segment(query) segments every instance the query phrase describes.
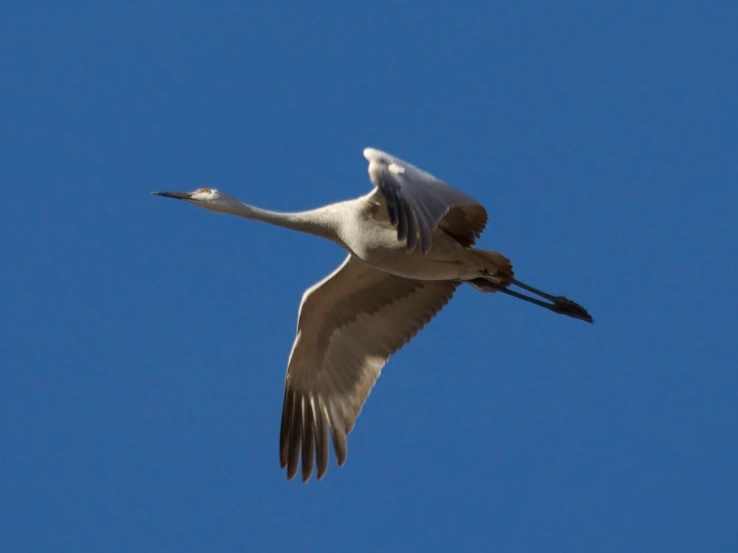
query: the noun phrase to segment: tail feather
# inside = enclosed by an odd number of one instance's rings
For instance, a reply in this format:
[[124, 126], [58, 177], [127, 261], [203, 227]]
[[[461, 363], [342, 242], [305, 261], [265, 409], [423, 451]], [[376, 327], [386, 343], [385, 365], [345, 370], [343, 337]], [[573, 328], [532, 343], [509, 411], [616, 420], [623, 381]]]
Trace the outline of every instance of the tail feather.
[[501, 288], [507, 288], [511, 283], [514, 278], [514, 271], [511, 261], [505, 256], [497, 252], [475, 249], [470, 249], [471, 252], [478, 257], [484, 268], [481, 278], [468, 281], [470, 285], [484, 292], [493, 292]]
[[493, 293], [506, 288], [506, 286], [502, 286], [484, 278], [476, 278], [476, 279], [465, 281], [474, 288], [482, 292], [487, 293]]

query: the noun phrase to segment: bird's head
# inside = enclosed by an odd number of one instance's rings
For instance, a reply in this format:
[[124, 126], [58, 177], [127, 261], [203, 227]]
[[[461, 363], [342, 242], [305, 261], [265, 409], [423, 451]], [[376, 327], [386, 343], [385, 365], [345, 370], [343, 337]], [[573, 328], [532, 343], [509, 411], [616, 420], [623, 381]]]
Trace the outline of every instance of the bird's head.
[[236, 199], [213, 188], [201, 188], [191, 192], [152, 192], [153, 195], [183, 200], [194, 205], [199, 206], [211, 211], [219, 213], [230, 213], [237, 204], [241, 205]]

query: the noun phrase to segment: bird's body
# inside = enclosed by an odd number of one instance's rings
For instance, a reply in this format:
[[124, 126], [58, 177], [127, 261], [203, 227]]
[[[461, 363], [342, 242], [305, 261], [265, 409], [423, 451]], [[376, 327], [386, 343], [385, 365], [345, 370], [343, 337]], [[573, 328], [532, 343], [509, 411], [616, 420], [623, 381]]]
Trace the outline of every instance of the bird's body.
[[[503, 292], [562, 314], [593, 322], [586, 310], [565, 298], [551, 296], [515, 280], [510, 262], [504, 255], [473, 247], [487, 223], [487, 211], [478, 202], [409, 163], [369, 147], [363, 152], [369, 163], [369, 175], [376, 188], [364, 196], [304, 212], [281, 213], [255, 208], [210, 188], [188, 193], [154, 193], [185, 200], [213, 211], [259, 220], [331, 240], [345, 249], [349, 255], [335, 271], [305, 291], [299, 310], [297, 333], [288, 362], [280, 437], [280, 462], [290, 479], [296, 474], [302, 457], [302, 480], [309, 480], [316, 462], [318, 480], [326, 473], [330, 439], [340, 467], [346, 459], [346, 438], [388, 358], [416, 335], [449, 301], [459, 285], [466, 283], [483, 292]], [[507, 289], [513, 284], [548, 300], [550, 304]]]
[[481, 268], [479, 259], [470, 254], [470, 250], [440, 228], [433, 230], [431, 246], [426, 254], [418, 250], [408, 252], [405, 242], [398, 239], [396, 228], [391, 224], [377, 192], [373, 192], [356, 199], [345, 201], [300, 214], [318, 221], [335, 232], [327, 237], [368, 265], [380, 270], [402, 277], [426, 280], [469, 280], [476, 277]]

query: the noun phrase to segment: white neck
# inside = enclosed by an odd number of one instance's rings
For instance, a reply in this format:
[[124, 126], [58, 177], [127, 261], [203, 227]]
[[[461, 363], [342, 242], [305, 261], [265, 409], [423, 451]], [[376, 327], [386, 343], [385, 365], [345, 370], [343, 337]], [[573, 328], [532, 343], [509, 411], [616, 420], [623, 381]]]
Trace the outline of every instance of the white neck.
[[285, 228], [298, 231], [325, 238], [340, 243], [338, 236], [339, 217], [337, 212], [331, 205], [308, 211], [287, 213], [271, 211], [248, 205], [242, 202], [235, 202], [229, 206], [227, 213], [240, 217], [252, 220], [261, 221]]

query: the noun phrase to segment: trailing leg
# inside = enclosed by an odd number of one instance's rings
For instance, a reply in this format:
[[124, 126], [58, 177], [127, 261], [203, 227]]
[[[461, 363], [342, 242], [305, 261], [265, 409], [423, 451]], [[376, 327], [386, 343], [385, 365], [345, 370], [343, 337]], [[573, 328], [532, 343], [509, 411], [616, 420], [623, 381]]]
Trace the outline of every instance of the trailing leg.
[[[496, 252], [490, 252], [482, 250], [473, 249], [469, 250], [484, 262], [480, 277], [466, 281], [471, 286], [485, 293], [492, 293], [499, 292], [547, 309], [553, 312], [582, 320], [591, 323], [595, 321], [584, 307], [563, 296], [554, 296], [530, 286], [515, 279], [511, 262], [504, 256]], [[549, 301], [544, 301], [508, 288], [511, 286], [515, 286]]]

